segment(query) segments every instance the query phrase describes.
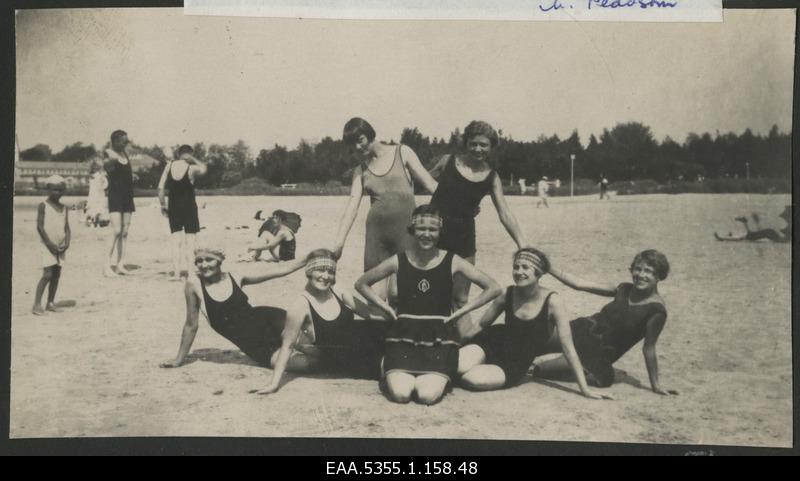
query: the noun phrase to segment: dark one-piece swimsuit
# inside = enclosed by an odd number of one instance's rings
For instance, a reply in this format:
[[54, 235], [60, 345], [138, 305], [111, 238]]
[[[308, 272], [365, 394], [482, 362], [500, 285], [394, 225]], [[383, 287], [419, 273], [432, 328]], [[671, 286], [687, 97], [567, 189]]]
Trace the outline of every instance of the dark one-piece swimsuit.
[[264, 366], [269, 366], [272, 354], [281, 346], [281, 337], [286, 317], [286, 311], [279, 308], [264, 306], [254, 307], [249, 304], [248, 297], [230, 275], [228, 276], [232, 285], [232, 294], [224, 301], [216, 301], [208, 293], [202, 280], [200, 281], [209, 323], [216, 332], [227, 339], [253, 360]]
[[584, 369], [592, 374], [599, 386], [604, 387], [612, 385], [614, 381], [613, 363], [644, 338], [648, 320], [658, 313], [667, 314], [663, 304], [656, 302], [632, 305], [629, 301], [629, 294], [634, 285], [627, 283], [623, 283], [618, 286], [614, 300], [603, 307], [600, 312], [590, 317], [584, 317], [573, 320], [571, 326], [574, 344]]
[[307, 298], [315, 335], [314, 345], [319, 348], [321, 355], [321, 364], [325, 371], [341, 373], [358, 378], [377, 379], [380, 375], [380, 363], [383, 352], [383, 344], [386, 334], [388, 323], [364, 320], [356, 320], [353, 311], [343, 303], [339, 297], [333, 294], [339, 304], [340, 312], [334, 320], [328, 320], [322, 317], [314, 307], [311, 301]]
[[195, 188], [189, 177], [189, 168], [187, 168], [185, 174], [177, 181], [173, 179], [171, 172], [167, 174], [166, 188], [169, 192], [168, 203], [168, 217], [171, 233], [183, 231], [187, 234], [197, 234], [200, 230], [198, 211], [196, 200]]
[[427, 270], [418, 269], [412, 265], [404, 253], [398, 254], [399, 269], [397, 274], [398, 290], [397, 320], [391, 323], [386, 340], [386, 349], [384, 361], [384, 373], [388, 374], [394, 371], [404, 372], [417, 375], [426, 374], [438, 374], [450, 380], [456, 373], [458, 365], [458, 335], [453, 322], [447, 323], [443, 322], [451, 315], [451, 302], [453, 285], [452, 272], [453, 254], [448, 252], [438, 266]]
[[451, 156], [438, 180], [438, 186], [431, 199], [431, 204], [438, 207], [443, 218], [443, 225], [438, 244], [439, 248], [452, 252], [464, 258], [473, 257], [476, 253], [476, 235], [475, 216], [479, 205], [484, 196], [491, 191], [495, 173], [493, 169], [483, 181], [474, 182], [464, 177], [457, 169], [455, 156]]
[[555, 328], [554, 324], [549, 320], [549, 304], [550, 296], [556, 292], [547, 294], [540, 311], [535, 317], [529, 320], [520, 319], [514, 313], [514, 286], [507, 287], [505, 302], [505, 324], [492, 325], [474, 337], [471, 343], [476, 344], [482, 348], [486, 357], [485, 364], [496, 365], [502, 369], [506, 378], [505, 387], [511, 387], [519, 384], [529, 369], [535, 357], [546, 353], [544, 348], [553, 335]]

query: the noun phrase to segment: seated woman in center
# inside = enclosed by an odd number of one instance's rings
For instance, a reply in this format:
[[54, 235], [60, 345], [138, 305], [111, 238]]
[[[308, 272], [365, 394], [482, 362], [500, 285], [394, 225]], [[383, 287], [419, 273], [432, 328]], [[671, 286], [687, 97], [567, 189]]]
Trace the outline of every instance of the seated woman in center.
[[[430, 205], [421, 205], [413, 211], [408, 231], [415, 238], [411, 248], [387, 259], [361, 276], [356, 283], [356, 289], [368, 301], [380, 308], [392, 320], [386, 338], [382, 369], [389, 399], [399, 403], [408, 403], [416, 393], [417, 402], [427, 405], [434, 404], [440, 400], [457, 371], [459, 342], [454, 320], [486, 304], [501, 294], [501, 288], [495, 281], [458, 255], [436, 248], [443, 223], [437, 208]], [[457, 273], [484, 290], [479, 295], [454, 311], [452, 307], [453, 279]], [[380, 296], [375, 292], [372, 286], [393, 274], [397, 275], [398, 302], [396, 311]]]

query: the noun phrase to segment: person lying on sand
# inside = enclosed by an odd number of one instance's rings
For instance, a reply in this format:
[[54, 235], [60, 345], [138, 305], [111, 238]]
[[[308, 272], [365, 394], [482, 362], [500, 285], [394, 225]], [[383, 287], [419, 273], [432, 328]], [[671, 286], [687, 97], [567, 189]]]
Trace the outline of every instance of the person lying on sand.
[[[658, 284], [666, 278], [669, 272], [668, 259], [660, 252], [652, 249], [643, 251], [636, 255], [630, 267], [632, 282], [616, 285], [586, 281], [552, 266], [549, 274], [571, 288], [615, 299], [594, 315], [573, 320], [570, 324], [574, 345], [584, 369], [590, 374], [590, 379], [601, 388], [613, 385], [615, 375], [613, 364], [643, 338], [643, 353], [652, 391], [661, 395], [678, 395], [677, 391], [662, 388], [659, 379], [656, 349], [656, 344], [667, 320], [666, 304], [658, 292]], [[533, 374], [543, 377], [556, 377], [567, 371], [568, 365], [562, 357], [538, 363]]]
[[[545, 254], [536, 249], [527, 247], [517, 251], [513, 258], [513, 278], [516, 285], [506, 288], [506, 295], [495, 299], [479, 321], [480, 327], [484, 329], [459, 351], [459, 362], [458, 371], [462, 386], [468, 389], [482, 391], [513, 387], [523, 379], [535, 357], [548, 353], [563, 352], [583, 395], [592, 399], [610, 399], [607, 395], [597, 394], [589, 389], [583, 371], [583, 367], [573, 344], [572, 334], [562, 301], [556, 292], [540, 286], [539, 279], [549, 272], [549, 261]], [[505, 324], [491, 325], [503, 311], [505, 315]]]
[[743, 224], [747, 232], [743, 235], [735, 236], [731, 233], [726, 236], [721, 236], [715, 232], [715, 238], [720, 241], [757, 241], [765, 239], [771, 241], [781, 243], [787, 243], [792, 241], [792, 223], [791, 206], [787, 205], [784, 210], [779, 216], [785, 221], [787, 225], [779, 231], [772, 229], [760, 229], [760, 216], [756, 213], [751, 214], [754, 224], [756, 228], [752, 230], [748, 222], [748, 218], [743, 216], [734, 218], [734, 220]]
[[224, 271], [222, 267], [225, 256], [223, 250], [214, 248], [200, 248], [195, 251], [196, 276], [189, 275], [185, 284], [186, 318], [178, 353], [175, 359], [159, 364], [163, 368], [175, 368], [184, 364], [198, 329], [199, 313], [203, 313], [214, 330], [237, 346], [245, 354], [261, 365], [269, 366], [272, 358], [281, 345], [281, 336], [286, 316], [286, 310], [268, 306], [252, 306], [242, 288], [287, 275], [303, 267], [306, 262], [305, 258], [268, 266], [259, 274], [239, 276]]

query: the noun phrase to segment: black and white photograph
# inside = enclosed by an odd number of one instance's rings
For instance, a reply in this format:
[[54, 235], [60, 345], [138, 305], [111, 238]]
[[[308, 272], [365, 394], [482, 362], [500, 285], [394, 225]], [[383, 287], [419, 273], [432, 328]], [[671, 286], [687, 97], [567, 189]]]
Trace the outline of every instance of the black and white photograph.
[[16, 84], [13, 218], [4, 227], [13, 231], [9, 435], [11, 439], [199, 437], [558, 441], [777, 448], [793, 447], [792, 280], [792, 142], [797, 11], [793, 9], [725, 9], [722, 22], [399, 20], [279, 18], [187, 14], [183, 8], [55, 8], [16, 10]]

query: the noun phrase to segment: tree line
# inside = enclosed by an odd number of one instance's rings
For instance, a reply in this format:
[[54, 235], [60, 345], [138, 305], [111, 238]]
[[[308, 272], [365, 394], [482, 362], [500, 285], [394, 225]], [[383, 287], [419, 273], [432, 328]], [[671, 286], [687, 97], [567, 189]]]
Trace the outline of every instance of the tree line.
[[[766, 136], [754, 135], [749, 128], [741, 134], [689, 134], [681, 144], [669, 137], [660, 142], [655, 139], [650, 128], [639, 122], [620, 123], [596, 136], [591, 134], [585, 148], [577, 131], [566, 138], [542, 135], [532, 141], [515, 140], [499, 130], [500, 140], [492, 155], [496, 168], [504, 180], [524, 178], [531, 184], [542, 176], [567, 180], [570, 175], [570, 158], [574, 155], [574, 178], [598, 179], [602, 175], [613, 181], [651, 179], [659, 182], [724, 178], [788, 178], [791, 173], [791, 136], [774, 126]], [[290, 183], [347, 184], [357, 162], [349, 148], [339, 139], [327, 137], [314, 144], [303, 139], [292, 149], [277, 144], [254, 154], [243, 140], [231, 145], [195, 143], [195, 156], [208, 163], [208, 174], [197, 181], [199, 188], [231, 187], [248, 178], [260, 178], [273, 185]], [[415, 127], [403, 129], [399, 142], [411, 147], [429, 168], [444, 155], [460, 152], [463, 148], [461, 131], [456, 127], [447, 139], [426, 136]], [[48, 146], [40, 144], [19, 153], [22, 160], [38, 160], [82, 162], [97, 158], [100, 152], [92, 145], [84, 145], [79, 142], [53, 154]], [[167, 159], [171, 158], [178, 147], [140, 146], [133, 144], [134, 149], [151, 156], [158, 162], [138, 171], [138, 187], [155, 188]]]

